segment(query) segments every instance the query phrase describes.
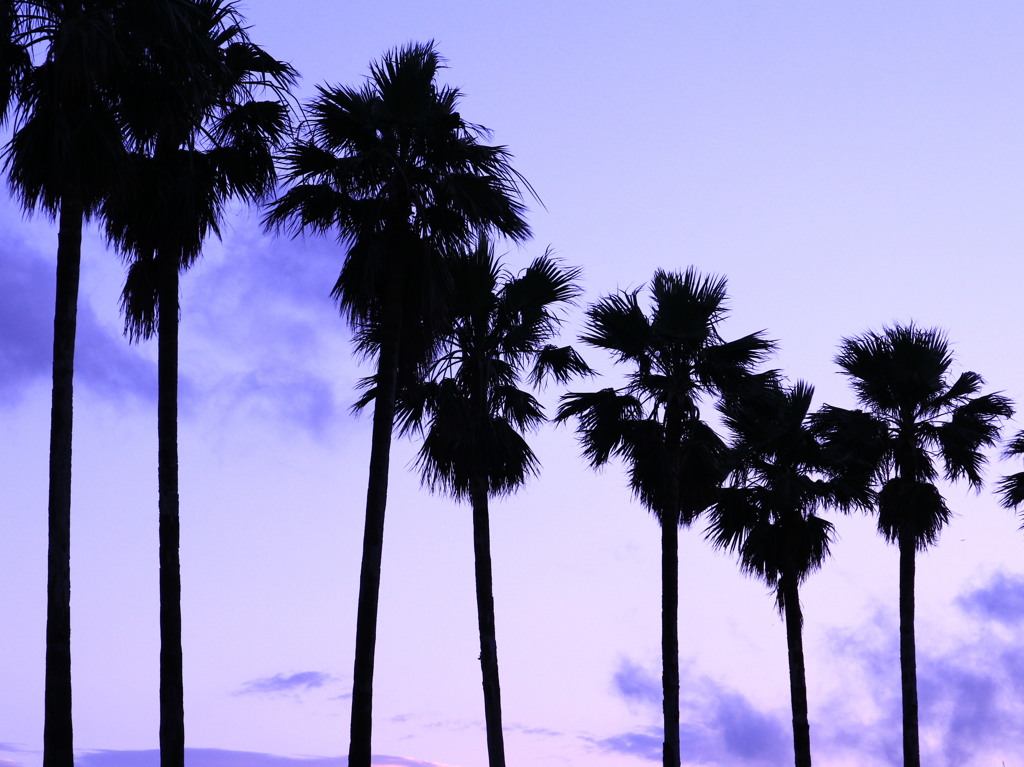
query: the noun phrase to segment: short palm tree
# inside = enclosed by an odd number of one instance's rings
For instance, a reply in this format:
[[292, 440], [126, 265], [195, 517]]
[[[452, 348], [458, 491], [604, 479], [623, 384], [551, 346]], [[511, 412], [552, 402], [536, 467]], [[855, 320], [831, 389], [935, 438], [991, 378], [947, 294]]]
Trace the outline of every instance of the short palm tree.
[[914, 616], [916, 553], [935, 543], [952, 514], [936, 484], [940, 465], [948, 481], [966, 479], [971, 488], [980, 489], [986, 458], [982, 450], [997, 443], [1001, 421], [1013, 414], [1010, 400], [998, 394], [977, 394], [985, 381], [976, 373], [967, 371], [950, 381], [949, 372], [953, 360], [946, 335], [937, 329], [923, 329], [912, 325], [897, 325], [842, 340], [836, 361], [852, 385], [863, 412], [825, 406], [814, 418], [815, 428], [848, 469], [858, 469], [862, 479], [877, 491], [878, 527], [885, 540], [897, 544], [900, 554], [899, 602], [904, 764], [908, 767], [920, 767]]
[[70, 629], [70, 542], [73, 374], [83, 221], [97, 212], [105, 196], [120, 177], [126, 162], [125, 136], [131, 131], [125, 108], [136, 85], [127, 74], [140, 71], [160, 35], [176, 29], [184, 4], [181, 0], [162, 0], [138, 4], [129, 0], [82, 0], [78, 2], [30, 0], [2, 4], [3, 31], [12, 35], [3, 41], [0, 78], [6, 116], [11, 97], [16, 100], [13, 134], [2, 155], [12, 190], [27, 212], [40, 210], [58, 220], [49, 472], [47, 617], [43, 760], [45, 767], [71, 767], [73, 760]]
[[[160, 663], [160, 731], [161, 763], [166, 767], [184, 766], [184, 714], [181, 635], [180, 518], [178, 482], [177, 398], [179, 302], [179, 273], [194, 265], [209, 234], [217, 234], [229, 200], [257, 201], [272, 189], [276, 178], [273, 153], [289, 132], [287, 89], [296, 80], [292, 67], [274, 59], [249, 39], [242, 18], [231, 1], [207, 0], [196, 3], [188, 34], [181, 41], [193, 56], [182, 58], [182, 46], [166, 49], [161, 71], [188, 70], [201, 87], [177, 93], [178, 108], [143, 113], [146, 124], [120, 184], [107, 196], [101, 208], [108, 237], [131, 263], [122, 298], [127, 333], [133, 341], [158, 336], [158, 453], [161, 658]], [[154, 86], [151, 95], [164, 105], [171, 99]]]
[[444, 62], [431, 42], [393, 50], [371, 66], [370, 76], [361, 88], [325, 86], [307, 107], [306, 134], [285, 152], [284, 163], [291, 188], [273, 203], [265, 220], [270, 228], [335, 234], [345, 249], [344, 263], [333, 291], [343, 315], [355, 329], [357, 350], [376, 359], [375, 397], [357, 621], [349, 760], [352, 767], [369, 767], [371, 755], [373, 668], [389, 460], [398, 381], [410, 382], [435, 355], [446, 312], [445, 301], [449, 294], [442, 253], [473, 246], [480, 233], [495, 233], [521, 242], [530, 236], [520, 190], [529, 187], [511, 166], [507, 149], [481, 143], [489, 134], [484, 128], [465, 121], [458, 110], [461, 92], [436, 81]]
[[775, 591], [777, 608], [786, 621], [795, 760], [796, 767], [811, 767], [811, 757], [799, 587], [809, 574], [820, 568], [829, 554], [834, 525], [816, 514], [822, 507], [835, 506], [845, 510], [855, 503], [867, 503], [867, 493], [855, 494], [811, 430], [808, 419], [814, 388], [802, 381], [787, 389], [772, 381], [762, 392], [728, 401], [722, 407], [725, 422], [733, 435], [734, 469], [730, 486], [723, 488], [715, 505], [709, 511], [708, 537], [716, 547], [737, 551], [743, 571], [761, 579]]
[[403, 431], [414, 431], [425, 435], [417, 463], [425, 483], [432, 489], [445, 492], [472, 505], [477, 601], [489, 767], [505, 766], [490, 549], [489, 498], [515, 492], [539, 467], [536, 456], [522, 434], [545, 421], [541, 404], [519, 385], [525, 372], [536, 387], [549, 377], [563, 384], [572, 376], [589, 374], [589, 368], [571, 347], [556, 347], [549, 343], [561, 325], [558, 310], [577, 298], [579, 270], [563, 268], [545, 252], [516, 277], [506, 272], [487, 240], [482, 237], [476, 249], [452, 257], [449, 266], [451, 281], [450, 329], [444, 336], [441, 354], [424, 381], [401, 388], [398, 397], [398, 419]]
[[701, 400], [738, 394], [753, 383], [755, 367], [772, 351], [774, 345], [758, 332], [726, 343], [717, 327], [726, 314], [726, 280], [713, 276], [703, 277], [691, 268], [683, 274], [657, 271], [650, 285], [651, 313], [648, 317], [640, 303], [639, 291], [621, 292], [603, 298], [589, 308], [584, 342], [612, 353], [616, 361], [630, 366], [624, 388], [565, 395], [556, 420], [575, 418], [585, 457], [596, 468], [619, 456], [628, 464], [632, 491], [659, 520], [662, 532], [662, 611], [663, 695], [665, 738], [663, 760], [665, 767], [680, 765], [679, 726], [678, 601], [678, 530], [714, 503], [728, 472], [726, 445], [701, 417]]

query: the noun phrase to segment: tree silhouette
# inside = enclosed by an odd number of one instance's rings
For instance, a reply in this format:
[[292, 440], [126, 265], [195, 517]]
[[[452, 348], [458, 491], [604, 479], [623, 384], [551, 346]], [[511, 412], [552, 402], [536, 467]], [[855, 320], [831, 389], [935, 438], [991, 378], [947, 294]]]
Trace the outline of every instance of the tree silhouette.
[[490, 549], [489, 498], [512, 493], [540, 468], [535, 455], [522, 434], [545, 421], [541, 405], [532, 394], [520, 388], [523, 375], [528, 372], [531, 384], [538, 386], [549, 377], [560, 383], [591, 371], [571, 347], [556, 347], [549, 343], [561, 325], [558, 310], [577, 298], [579, 270], [562, 267], [547, 253], [537, 258], [519, 275], [508, 274], [484, 237], [473, 251], [450, 258], [451, 283], [450, 330], [445, 334], [442, 353], [423, 382], [399, 390], [397, 417], [403, 431], [421, 433], [424, 437], [417, 461], [424, 482], [433, 490], [445, 492], [472, 505], [477, 601], [489, 767], [505, 766]]
[[398, 383], [411, 381], [432, 361], [445, 320], [448, 289], [442, 253], [472, 246], [480, 233], [498, 233], [520, 242], [530, 236], [519, 188], [530, 188], [511, 166], [511, 156], [504, 147], [483, 145], [488, 130], [465, 121], [458, 111], [460, 90], [435, 82], [444, 62], [431, 42], [393, 50], [371, 66], [370, 76], [361, 88], [323, 86], [308, 107], [306, 134], [285, 152], [284, 163], [291, 188], [273, 203], [264, 222], [271, 228], [336, 234], [345, 249], [344, 263], [333, 291], [343, 315], [355, 329], [357, 351], [376, 359], [376, 388], [357, 619], [349, 760], [351, 767], [369, 767], [371, 753], [373, 666], [390, 448]]
[[756, 395], [731, 399], [722, 406], [724, 419], [734, 438], [732, 446], [736, 465], [730, 482], [709, 511], [708, 537], [716, 547], [737, 551], [743, 571], [762, 580], [775, 591], [778, 610], [785, 620], [788, 650], [795, 761], [796, 767], [811, 767], [811, 755], [799, 585], [826, 560], [834, 534], [833, 524], [815, 514], [821, 507], [836, 506], [847, 509], [854, 503], [868, 503], [868, 493], [855, 494], [852, 486], [841, 478], [840, 467], [833, 465], [809, 426], [809, 412], [814, 387], [799, 381], [790, 389], [772, 382]]
[[138, 90], [130, 75], [144, 69], [151, 50], [160, 45], [161, 36], [176, 30], [186, 4], [177, 0], [155, 0], [143, 4], [124, 0], [81, 0], [77, 2], [32, 0], [3, 3], [0, 15], [6, 37], [0, 47], [0, 94], [5, 118], [14, 98], [14, 133], [2, 153], [11, 189], [27, 212], [41, 211], [58, 221], [49, 466], [46, 662], [44, 716], [44, 767], [71, 767], [73, 760], [70, 628], [70, 536], [74, 357], [83, 221], [97, 212], [105, 195], [119, 180], [126, 161], [125, 139], [136, 128], [128, 116]]
[[650, 285], [651, 315], [646, 315], [639, 302], [639, 291], [621, 292], [603, 298], [588, 309], [588, 323], [582, 341], [612, 353], [616, 361], [630, 366], [624, 388], [565, 395], [556, 420], [575, 418], [585, 457], [593, 467], [601, 467], [614, 457], [622, 458], [628, 466], [632, 491], [659, 520], [662, 532], [662, 614], [663, 698], [665, 738], [663, 760], [665, 767], [680, 765], [679, 726], [678, 605], [678, 526], [688, 525], [714, 502], [728, 473], [726, 445], [701, 417], [701, 400], [736, 394], [750, 385], [755, 366], [771, 352], [774, 344], [757, 333], [726, 343], [717, 327], [726, 314], [726, 280], [716, 277], [703, 277], [691, 268], [683, 274], [657, 271]]
[[849, 379], [864, 412], [826, 406], [814, 417], [815, 429], [823, 436], [839, 460], [877, 490], [878, 529], [888, 542], [897, 544], [900, 554], [899, 602], [904, 764], [908, 767], [920, 767], [914, 615], [916, 552], [936, 543], [951, 514], [936, 483], [940, 463], [947, 481], [966, 479], [971, 488], [980, 489], [986, 457], [981, 450], [996, 443], [1001, 420], [1013, 414], [1010, 400], [998, 394], [976, 395], [985, 381], [977, 373], [966, 371], [950, 382], [949, 370], [953, 360], [945, 334], [935, 329], [922, 329], [912, 325], [897, 325], [842, 340], [836, 362]]
[[[175, 45], [161, 48], [152, 54], [153, 70], [173, 73], [145, 89], [159, 106], [140, 111], [139, 137], [120, 183], [106, 198], [101, 208], [108, 237], [131, 262], [122, 296], [126, 332], [133, 341], [158, 336], [158, 463], [160, 594], [160, 762], [166, 767], [184, 767], [184, 714], [181, 635], [180, 520], [178, 485], [178, 369], [179, 275], [196, 261], [209, 234], [218, 234], [226, 204], [232, 199], [256, 201], [272, 189], [276, 178], [273, 155], [290, 127], [285, 95], [296, 76], [291, 67], [272, 58], [250, 40], [235, 4], [224, 0], [194, 2], [194, 10]], [[198, 85], [168, 93], [166, 86], [181, 82]]]

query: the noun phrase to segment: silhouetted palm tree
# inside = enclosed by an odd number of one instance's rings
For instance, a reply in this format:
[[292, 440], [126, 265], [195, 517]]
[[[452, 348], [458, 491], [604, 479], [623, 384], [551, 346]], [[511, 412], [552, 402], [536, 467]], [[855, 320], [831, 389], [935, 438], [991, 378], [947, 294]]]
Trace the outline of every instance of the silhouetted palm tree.
[[585, 457], [597, 468], [616, 456], [628, 463], [632, 491], [659, 520], [662, 532], [662, 580], [663, 682], [665, 742], [663, 759], [665, 767], [678, 767], [680, 762], [679, 733], [678, 603], [678, 526], [689, 524], [715, 501], [727, 473], [726, 446], [701, 416], [701, 400], [732, 395], [750, 385], [755, 367], [773, 350], [773, 343], [757, 333], [726, 343], [717, 327], [726, 314], [726, 279], [702, 276], [691, 268], [683, 274], [656, 271], [650, 287], [652, 311], [648, 318], [635, 291], [606, 296], [589, 308], [584, 342], [611, 352], [617, 361], [631, 366], [624, 388], [565, 395], [556, 420], [576, 419]]
[[12, 190], [27, 211], [41, 210], [58, 221], [48, 505], [48, 563], [44, 746], [44, 767], [71, 767], [73, 759], [70, 634], [70, 531], [73, 374], [83, 220], [97, 211], [106, 193], [119, 178], [126, 159], [124, 140], [133, 127], [125, 120], [125, 105], [133, 85], [127, 73], [137, 71], [154, 43], [153, 33], [174, 30], [183, 4], [178, 0], [139, 3], [128, 0], [81, 0], [77, 2], [29, 0], [3, 4], [4, 33], [13, 33], [3, 44], [0, 78], [6, 108], [12, 95], [17, 101], [13, 136], [4, 150], [4, 163]]
[[716, 547], [738, 551], [742, 570], [763, 580], [775, 593], [778, 610], [785, 620], [788, 650], [795, 759], [796, 767], [811, 767], [811, 757], [799, 585], [812, 572], [819, 569], [828, 555], [834, 526], [814, 513], [824, 506], [837, 506], [846, 510], [854, 502], [867, 503], [869, 495], [855, 496], [850, 485], [838, 477], [840, 467], [833, 465], [809, 426], [808, 415], [814, 388], [799, 381], [791, 389], [772, 384], [756, 395], [732, 399], [722, 408], [725, 421], [734, 436], [733, 446], [735, 467], [730, 485], [723, 489], [715, 505], [709, 511], [708, 537]]
[[151, 93], [163, 105], [177, 95], [177, 108], [146, 114], [144, 130], [121, 183], [107, 198], [102, 207], [108, 237], [131, 262], [122, 298], [128, 336], [133, 340], [158, 336], [158, 458], [161, 663], [160, 667], [160, 748], [163, 767], [184, 767], [184, 723], [181, 632], [177, 413], [179, 297], [179, 272], [189, 269], [198, 257], [209, 234], [218, 234], [225, 207], [230, 200], [256, 201], [272, 189], [276, 179], [273, 154], [289, 131], [288, 107], [283, 100], [296, 75], [290, 66], [274, 59], [250, 40], [235, 4], [223, 0], [197, 1], [188, 34], [159, 61], [161, 72], [188, 67], [190, 81], [200, 86], [183, 93], [162, 95], [158, 86]]
[[[489, 767], [505, 767], [489, 533], [489, 497], [512, 493], [539, 469], [537, 458], [522, 434], [546, 420], [540, 403], [520, 387], [520, 378], [528, 371], [534, 387], [550, 376], [562, 384], [574, 375], [591, 372], [571, 347], [556, 347], [549, 343], [561, 324], [557, 312], [579, 294], [577, 269], [563, 268], [546, 252], [516, 277], [506, 272], [485, 237], [472, 252], [452, 257], [449, 265], [451, 278], [450, 331], [445, 335], [441, 354], [423, 382], [399, 389], [397, 418], [403, 430], [425, 434], [417, 464], [427, 485], [472, 505], [477, 601]], [[361, 404], [369, 402], [372, 390]]]
[[814, 418], [815, 427], [849, 469], [860, 468], [861, 478], [877, 489], [878, 527], [885, 539], [898, 545], [900, 554], [900, 645], [903, 711], [904, 764], [908, 767], [920, 767], [914, 619], [916, 552], [936, 543], [951, 513], [935, 483], [940, 463], [947, 481], [966, 479], [970, 486], [980, 490], [986, 457], [981, 450], [996, 443], [1001, 420], [1013, 414], [1010, 400], [998, 394], [976, 395], [985, 381], [977, 374], [968, 370], [951, 382], [948, 378], [952, 357], [946, 336], [937, 329], [922, 329], [912, 325], [897, 325], [843, 340], [836, 361], [849, 378], [864, 412], [825, 406]]
[[480, 143], [489, 135], [485, 128], [466, 122], [457, 110], [461, 95], [457, 89], [435, 82], [444, 62], [431, 42], [393, 50], [371, 66], [370, 77], [361, 88], [323, 86], [308, 108], [307, 134], [284, 154], [291, 188], [273, 204], [265, 222], [270, 227], [337, 235], [346, 251], [343, 267], [333, 292], [344, 316], [355, 329], [357, 350], [377, 360], [376, 388], [357, 621], [352, 703], [350, 767], [369, 767], [372, 723], [372, 686], [383, 531], [387, 493], [388, 467], [398, 381], [412, 381], [423, 365], [433, 360], [448, 293], [441, 253], [473, 246], [479, 233], [497, 232], [519, 242], [530, 236], [519, 189], [528, 185], [511, 167], [507, 149]]

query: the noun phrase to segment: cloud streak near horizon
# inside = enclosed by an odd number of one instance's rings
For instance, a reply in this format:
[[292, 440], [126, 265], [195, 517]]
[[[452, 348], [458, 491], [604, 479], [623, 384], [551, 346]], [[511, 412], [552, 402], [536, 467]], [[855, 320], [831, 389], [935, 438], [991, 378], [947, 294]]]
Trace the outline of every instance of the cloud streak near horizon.
[[[186, 748], [186, 761], [189, 767], [347, 767], [348, 757], [282, 756], [265, 753], [219, 749]], [[160, 767], [160, 754], [158, 749], [145, 750], [98, 750], [78, 752], [75, 759], [77, 767]], [[397, 756], [376, 754], [371, 757], [371, 764], [375, 767], [453, 767], [455, 766]]]
[[305, 671], [288, 674], [279, 673], [269, 677], [257, 678], [245, 682], [235, 695], [272, 694], [305, 691], [322, 688], [334, 678], [330, 673], [315, 671]]

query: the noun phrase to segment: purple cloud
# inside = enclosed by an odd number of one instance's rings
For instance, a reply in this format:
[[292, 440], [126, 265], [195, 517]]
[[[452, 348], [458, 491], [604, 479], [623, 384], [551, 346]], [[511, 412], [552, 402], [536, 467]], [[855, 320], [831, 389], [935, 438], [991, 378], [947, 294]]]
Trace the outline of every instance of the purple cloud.
[[[707, 677], [696, 677], [684, 667], [681, 671], [681, 745], [684, 755], [703, 764], [724, 765], [777, 765], [792, 760], [791, 734], [787, 722], [777, 714], [758, 710], [747, 698], [737, 692], [727, 689]], [[642, 704], [653, 716], [660, 715], [662, 700], [662, 686], [654, 672], [626, 658], [621, 661], [612, 678], [613, 691], [629, 705]], [[599, 739], [583, 738], [601, 751], [626, 754], [651, 761], [662, 761], [663, 729], [653, 724], [648, 727]]]
[[[49, 377], [51, 370], [55, 268], [45, 260], [24, 254], [22, 250], [9, 242], [0, 245], [3, 250], [4, 268], [0, 273], [0, 357], [0, 404], [16, 402], [25, 387]], [[103, 327], [87, 301], [79, 300], [76, 340], [76, 381], [116, 400], [129, 395], [155, 400], [156, 382], [155, 366], [132, 350], [125, 339]]]
[[978, 617], [1014, 627], [1024, 621], [1024, 576], [1015, 574], [998, 573], [984, 586], [957, 597], [956, 604], [965, 611]]
[[663, 729], [653, 727], [641, 732], [631, 732], [591, 741], [594, 745], [602, 751], [627, 755], [655, 762], [662, 762], [663, 734]]
[[302, 691], [320, 688], [333, 679], [332, 675], [325, 672], [311, 671], [289, 674], [276, 674], [270, 677], [258, 678], [245, 682], [236, 694], [240, 695], [257, 694], [273, 694]]
[[[1017, 625], [1013, 610], [1022, 588], [1019, 577], [998, 573], [987, 585], [955, 598], [955, 603], [970, 614], [987, 620], [977, 625], [977, 633], [963, 638], [942, 652], [926, 652], [927, 638], [918, 633], [918, 681], [919, 715], [923, 759], [932, 764], [952, 766], [1024, 758], [1024, 748], [1016, 734], [1024, 709], [1024, 652], [1011, 632], [996, 630]], [[811, 717], [829, 725], [812, 730], [812, 744], [821, 744], [814, 750], [827, 758], [856, 754], [869, 763], [899, 763], [901, 756], [901, 695], [897, 624], [891, 612], [879, 613], [861, 631], [831, 638], [832, 649], [837, 666], [846, 666], [851, 681], [842, 694], [819, 707], [819, 717], [812, 708]]]
[[616, 693], [630, 703], [641, 703], [660, 707], [662, 702], [662, 687], [660, 681], [655, 675], [639, 665], [627, 659], [623, 659], [613, 676], [613, 687]]
[[[282, 756], [264, 753], [215, 749], [187, 748], [186, 761], [189, 767], [347, 767], [348, 757], [324, 757]], [[110, 750], [97, 750], [77, 753], [75, 759], [77, 767], [160, 767], [160, 751], [153, 749], [132, 751]], [[376, 767], [445, 767], [432, 762], [388, 755], [373, 755], [370, 763]]]

